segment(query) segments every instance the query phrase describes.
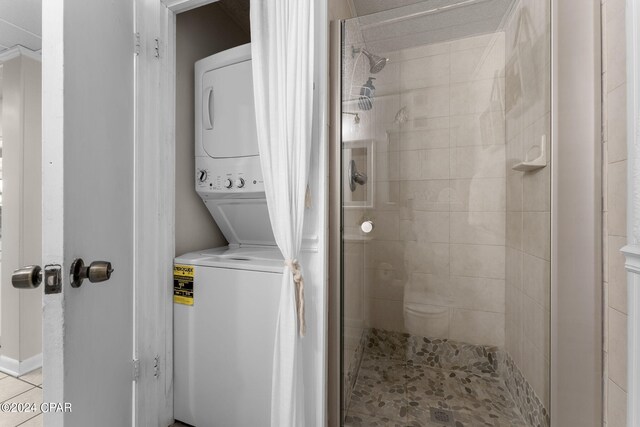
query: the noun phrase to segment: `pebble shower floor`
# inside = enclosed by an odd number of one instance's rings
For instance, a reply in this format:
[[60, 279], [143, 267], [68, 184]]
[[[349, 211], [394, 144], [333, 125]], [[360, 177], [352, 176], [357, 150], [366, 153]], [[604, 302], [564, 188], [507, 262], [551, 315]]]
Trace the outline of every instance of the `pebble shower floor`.
[[496, 371], [496, 348], [457, 343], [446, 340], [424, 338], [372, 329], [366, 340], [359, 369], [350, 395], [344, 426], [397, 426], [454, 427], [471, 426], [524, 427], [528, 426], [503, 380]]

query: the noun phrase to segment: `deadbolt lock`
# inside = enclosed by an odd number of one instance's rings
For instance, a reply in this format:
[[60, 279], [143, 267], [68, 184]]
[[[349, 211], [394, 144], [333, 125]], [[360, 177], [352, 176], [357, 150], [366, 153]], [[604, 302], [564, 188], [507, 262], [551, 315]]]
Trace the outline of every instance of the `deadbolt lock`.
[[70, 277], [71, 286], [75, 288], [80, 287], [85, 279], [88, 279], [90, 282], [95, 283], [101, 282], [109, 280], [111, 275], [114, 270], [110, 262], [104, 261], [94, 261], [89, 266], [85, 266], [84, 262], [80, 257], [74, 260], [71, 266]]
[[45, 294], [55, 294], [61, 292], [61, 266], [57, 264], [44, 265], [44, 271], [39, 265], [34, 265], [28, 266], [15, 270], [12, 275], [12, 285], [18, 289], [34, 289], [40, 286], [44, 276], [45, 288]]

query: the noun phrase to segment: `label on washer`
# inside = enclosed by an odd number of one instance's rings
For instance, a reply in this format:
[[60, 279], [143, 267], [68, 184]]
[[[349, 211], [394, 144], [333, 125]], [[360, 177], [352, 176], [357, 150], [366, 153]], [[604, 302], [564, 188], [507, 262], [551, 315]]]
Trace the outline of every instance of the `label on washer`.
[[194, 266], [175, 264], [174, 267], [174, 294], [173, 299], [175, 303], [187, 305], [194, 305], [194, 282], [195, 270]]

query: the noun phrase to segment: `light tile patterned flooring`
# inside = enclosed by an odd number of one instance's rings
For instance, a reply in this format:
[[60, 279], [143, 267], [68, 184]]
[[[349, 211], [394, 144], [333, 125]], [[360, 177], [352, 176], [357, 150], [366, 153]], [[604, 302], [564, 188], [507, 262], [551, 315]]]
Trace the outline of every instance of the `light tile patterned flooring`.
[[40, 413], [39, 408], [43, 400], [42, 395], [42, 371], [39, 369], [17, 378], [1, 373], [0, 374], [0, 403], [34, 403], [38, 409], [37, 412], [0, 412], [0, 427], [42, 427], [43, 423], [43, 415]]

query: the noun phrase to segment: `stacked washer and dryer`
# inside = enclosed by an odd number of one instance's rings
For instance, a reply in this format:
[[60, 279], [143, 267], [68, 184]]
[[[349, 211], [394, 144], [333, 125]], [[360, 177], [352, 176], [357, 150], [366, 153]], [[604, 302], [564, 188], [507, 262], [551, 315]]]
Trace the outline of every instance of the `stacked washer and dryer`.
[[274, 342], [284, 259], [276, 245], [269, 219], [257, 143], [250, 43], [201, 59], [195, 65], [196, 132], [195, 143], [195, 188], [229, 243], [229, 246], [185, 254], [175, 259], [175, 264], [193, 272], [191, 305], [174, 303], [174, 415], [176, 420], [199, 427], [266, 426], [270, 424], [270, 403]]

